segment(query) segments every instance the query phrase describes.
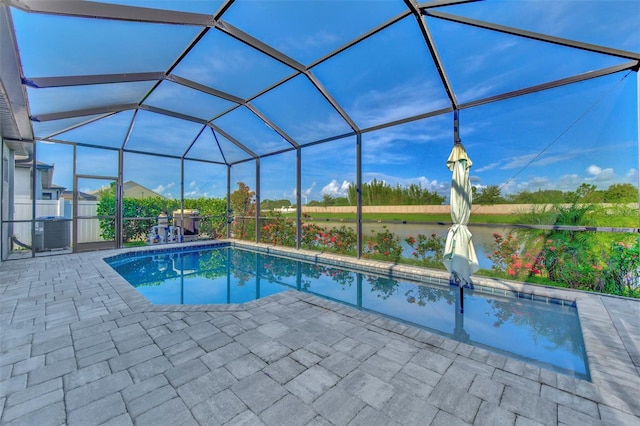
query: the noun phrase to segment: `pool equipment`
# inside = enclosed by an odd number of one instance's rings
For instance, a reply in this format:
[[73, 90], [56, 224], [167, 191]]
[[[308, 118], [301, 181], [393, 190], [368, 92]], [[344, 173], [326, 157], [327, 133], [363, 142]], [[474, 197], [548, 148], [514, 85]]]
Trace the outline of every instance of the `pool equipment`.
[[182, 231], [180, 227], [176, 226], [169, 226], [169, 232], [168, 230], [166, 241], [165, 240], [165, 234], [163, 228], [156, 225], [151, 228], [148, 238], [148, 243], [153, 245], [154, 244], [162, 244], [178, 242], [182, 242]]
[[199, 231], [198, 229], [199, 223], [199, 211], [195, 209], [186, 209], [182, 210], [173, 210], [173, 225], [182, 228], [183, 241], [192, 241], [197, 240]]

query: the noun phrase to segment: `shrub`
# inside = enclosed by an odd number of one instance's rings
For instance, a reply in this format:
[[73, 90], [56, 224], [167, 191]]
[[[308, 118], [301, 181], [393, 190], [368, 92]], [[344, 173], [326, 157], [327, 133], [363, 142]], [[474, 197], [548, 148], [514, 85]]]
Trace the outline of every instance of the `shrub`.
[[596, 289], [599, 280], [601, 267], [598, 258], [592, 249], [591, 241], [585, 235], [577, 236], [575, 231], [554, 232], [544, 243], [541, 255], [542, 262], [550, 280], [564, 284], [571, 288], [592, 290]]
[[404, 240], [412, 249], [412, 256], [420, 261], [423, 265], [434, 267], [441, 267], [443, 259], [445, 242], [445, 238], [441, 237], [434, 233], [433, 233], [428, 237], [423, 234], [418, 234], [417, 237], [410, 236]]
[[[201, 218], [199, 221], [199, 233], [205, 235], [209, 235], [214, 238], [225, 234], [226, 230], [226, 220], [227, 222], [226, 212], [227, 208], [225, 199], [220, 198], [203, 198], [187, 199], [184, 200], [184, 209], [197, 209]], [[179, 205], [176, 209], [180, 209]]]
[[323, 250], [344, 254], [352, 254], [355, 250], [357, 239], [355, 230], [344, 225], [328, 229], [324, 227], [311, 223], [302, 222], [302, 239], [301, 244], [303, 248]]
[[337, 228], [332, 228], [325, 234], [326, 236], [323, 244], [328, 248], [338, 253], [346, 254], [355, 251], [357, 240], [356, 234], [354, 230], [344, 225]]
[[499, 233], [493, 233], [494, 247], [492, 253], [486, 256], [493, 261], [492, 270], [504, 274], [510, 278], [518, 279], [541, 274], [542, 267], [540, 263], [542, 260], [534, 246], [525, 251], [525, 245], [519, 242], [517, 236], [511, 233], [507, 234], [506, 237]]
[[320, 245], [319, 235], [325, 232], [324, 228], [313, 223], [304, 222], [302, 223], [301, 242], [301, 247], [308, 249], [314, 249], [319, 247]]
[[251, 241], [255, 241], [255, 219], [246, 217], [235, 217], [231, 225], [232, 229], [232, 236], [238, 239]]
[[401, 258], [402, 250], [399, 237], [388, 230], [386, 226], [383, 226], [381, 231], [372, 230], [373, 236], [371, 239], [367, 240], [364, 250], [363, 257], [368, 258], [373, 258], [396, 261], [396, 262]]
[[[170, 213], [179, 209], [181, 205], [178, 200], [172, 200], [161, 197], [150, 197], [141, 199], [125, 197], [123, 201], [123, 242], [146, 241], [152, 227], [157, 225], [157, 217], [163, 210]], [[197, 209], [200, 216], [208, 217], [199, 221], [199, 232], [214, 237], [222, 233], [226, 225], [226, 200], [217, 198], [184, 199], [185, 209]], [[115, 188], [101, 192], [97, 208], [97, 216], [115, 216], [116, 212], [115, 193]], [[113, 219], [100, 219], [100, 236], [106, 240], [115, 240], [115, 223]]]
[[637, 237], [633, 243], [628, 243], [623, 241], [612, 244], [610, 251], [609, 258], [603, 271], [604, 291], [611, 293], [627, 296], [640, 296], [640, 237]]
[[[131, 198], [123, 198], [123, 242], [145, 240], [150, 231], [151, 227], [157, 224], [157, 217], [162, 210], [171, 211], [179, 207], [179, 203], [175, 200], [170, 200], [160, 197], [152, 197], [143, 199]], [[97, 208], [97, 216], [115, 216], [116, 212], [115, 193], [109, 192], [103, 192], [100, 197]], [[108, 240], [115, 240], [115, 223], [113, 219], [100, 219], [100, 234], [103, 239]], [[130, 220], [126, 220], [133, 218], [143, 218], [148, 217], [152, 219]]]
[[264, 221], [268, 222], [262, 226], [260, 241], [276, 245], [282, 245], [291, 247], [295, 247], [296, 235], [296, 228], [292, 219], [282, 219], [279, 213]]

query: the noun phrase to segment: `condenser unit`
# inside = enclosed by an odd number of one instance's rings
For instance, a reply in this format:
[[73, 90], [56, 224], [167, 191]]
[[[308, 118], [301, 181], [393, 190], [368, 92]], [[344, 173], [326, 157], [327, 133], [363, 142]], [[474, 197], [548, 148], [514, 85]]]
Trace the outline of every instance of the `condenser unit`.
[[52, 217], [37, 217], [35, 233], [34, 248], [37, 251], [42, 251], [66, 248], [70, 246], [70, 221], [62, 217], [50, 216]]

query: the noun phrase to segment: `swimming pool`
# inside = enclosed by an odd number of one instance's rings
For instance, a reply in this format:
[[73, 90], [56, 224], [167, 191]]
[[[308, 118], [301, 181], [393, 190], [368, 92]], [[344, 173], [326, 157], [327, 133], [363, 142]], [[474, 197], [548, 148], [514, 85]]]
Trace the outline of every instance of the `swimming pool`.
[[153, 304], [235, 304], [244, 303], [288, 290], [295, 290], [310, 293], [366, 311], [374, 312], [472, 345], [481, 347], [569, 375], [588, 380], [589, 376], [582, 334], [575, 304], [561, 299], [548, 299], [542, 300], [515, 292], [501, 291], [499, 295], [483, 291], [476, 286], [476, 290], [464, 290], [464, 314], [460, 313], [460, 294], [458, 288], [436, 282], [412, 282], [408, 280], [276, 256], [228, 246], [194, 249], [178, 249], [124, 254], [105, 259], [114, 269]]

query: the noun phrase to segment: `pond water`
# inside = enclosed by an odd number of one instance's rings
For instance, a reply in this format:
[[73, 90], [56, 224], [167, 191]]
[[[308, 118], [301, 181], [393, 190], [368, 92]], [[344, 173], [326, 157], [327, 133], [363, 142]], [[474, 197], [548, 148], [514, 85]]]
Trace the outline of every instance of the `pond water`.
[[[427, 225], [421, 224], [373, 223], [363, 223], [363, 239], [365, 246], [367, 237], [374, 235], [372, 231], [379, 232], [383, 230], [383, 226], [400, 238], [402, 244], [403, 252], [402, 256], [408, 258], [412, 258], [412, 250], [410, 246], [403, 241], [406, 237], [422, 234], [429, 236], [433, 233], [445, 239], [450, 225], [443, 225], [431, 224]], [[481, 269], [491, 269], [493, 263], [487, 256], [493, 249], [494, 239], [492, 235], [497, 232], [504, 235], [510, 230], [501, 226], [484, 226], [470, 225], [469, 229], [473, 236], [473, 242]], [[314, 222], [319, 225], [330, 228], [344, 225], [355, 230], [355, 223], [337, 222]]]

